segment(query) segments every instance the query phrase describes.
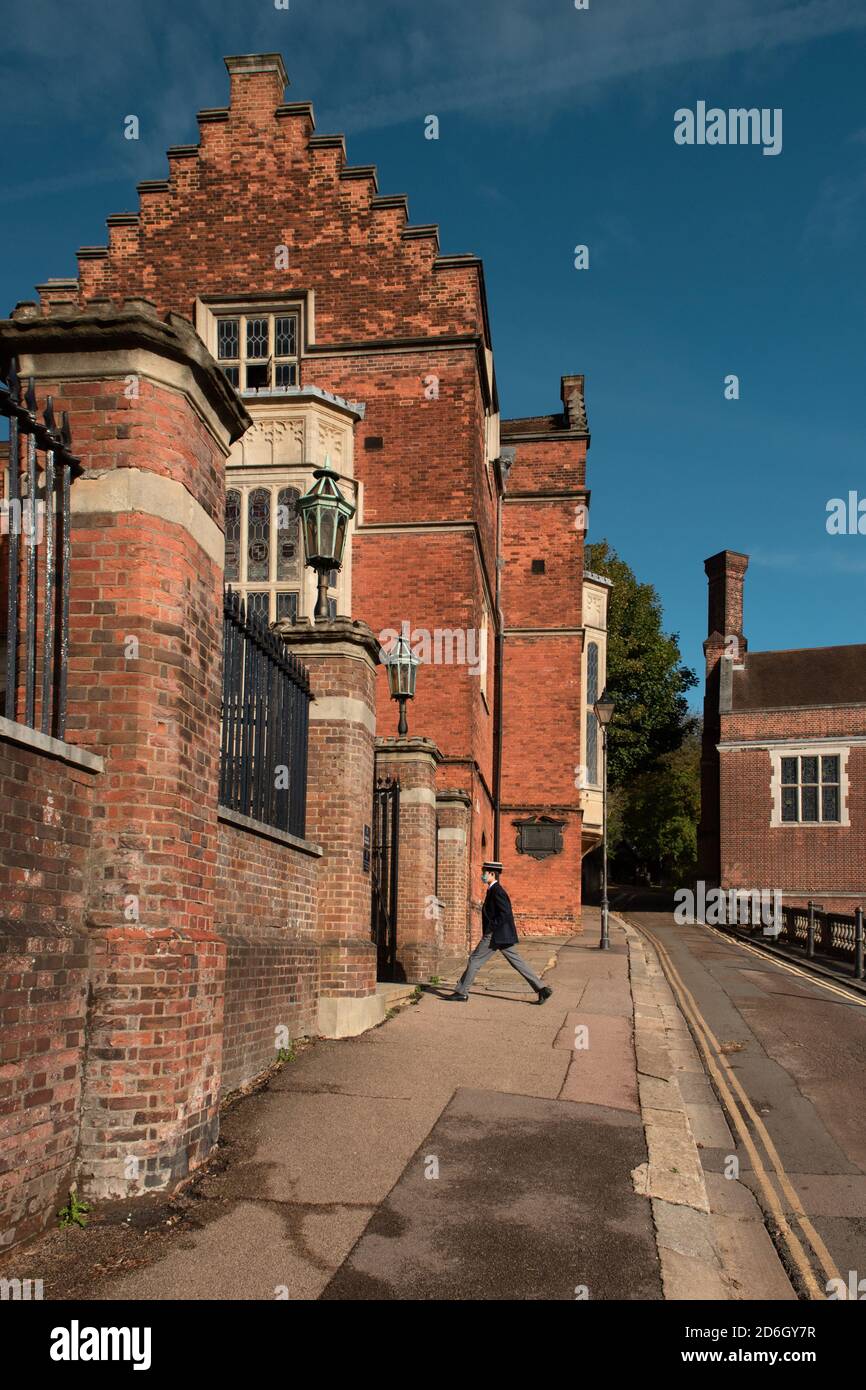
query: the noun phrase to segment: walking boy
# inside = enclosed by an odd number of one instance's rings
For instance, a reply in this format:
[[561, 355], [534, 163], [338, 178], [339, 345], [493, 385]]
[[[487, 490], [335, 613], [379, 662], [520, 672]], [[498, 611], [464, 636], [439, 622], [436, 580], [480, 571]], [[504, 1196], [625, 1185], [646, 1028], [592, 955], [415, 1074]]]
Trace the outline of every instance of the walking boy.
[[552, 994], [552, 989], [544, 985], [515, 949], [518, 939], [510, 899], [498, 880], [503, 870], [500, 862], [488, 861], [482, 865], [481, 878], [488, 887], [482, 909], [482, 938], [472, 953], [453, 994], [446, 997], [446, 1002], [467, 1002], [469, 989], [479, 969], [491, 956], [494, 950], [500, 950], [509, 963], [537, 992], [539, 1004], [543, 1004]]

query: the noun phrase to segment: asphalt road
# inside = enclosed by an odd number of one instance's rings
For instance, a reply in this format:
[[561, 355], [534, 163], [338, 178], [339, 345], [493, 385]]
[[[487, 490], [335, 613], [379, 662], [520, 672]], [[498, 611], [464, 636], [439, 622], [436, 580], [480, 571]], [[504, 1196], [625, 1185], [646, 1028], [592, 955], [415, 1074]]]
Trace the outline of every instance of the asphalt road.
[[[652, 940], [692, 1031], [735, 1139], [740, 1181], [750, 1187], [763, 1210], [768, 1227], [792, 1280], [806, 1297], [847, 1296], [827, 1281], [839, 1276], [849, 1288], [864, 1279], [860, 1296], [866, 1296], [866, 1106], [862, 1100], [866, 1059], [866, 1001], [840, 984], [816, 980], [800, 966], [786, 965], [707, 926], [679, 926], [669, 913], [630, 910], [621, 897], [618, 911]], [[732, 1155], [706, 1146], [700, 1150], [705, 1172], [724, 1173]]]

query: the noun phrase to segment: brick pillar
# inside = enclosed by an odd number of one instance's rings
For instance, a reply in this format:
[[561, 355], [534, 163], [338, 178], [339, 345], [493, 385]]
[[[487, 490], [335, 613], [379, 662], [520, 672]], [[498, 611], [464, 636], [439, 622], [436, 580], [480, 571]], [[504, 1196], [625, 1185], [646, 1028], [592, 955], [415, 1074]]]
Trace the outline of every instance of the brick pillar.
[[70, 415], [73, 443], [85, 472], [72, 486], [71, 572], [67, 739], [105, 760], [86, 863], [85, 921], [89, 934], [89, 994], [78, 1169], [80, 1190], [96, 1197], [125, 1196], [171, 1186], [199, 1164], [217, 1137], [225, 950], [214, 929], [222, 625], [224, 459], [250, 420], [188, 322], [173, 314], [163, 323], [148, 304], [134, 300], [118, 310], [57, 313], [47, 318], [26, 305], [0, 330], [5, 348], [18, 356], [21, 376], [35, 376], [40, 404], [48, 391]]
[[469, 909], [470, 844], [472, 819], [472, 802], [468, 792], [459, 789], [437, 791], [438, 853], [438, 895], [442, 910], [443, 942], [445, 949], [461, 951], [469, 948], [471, 935]]
[[436, 899], [437, 816], [435, 786], [437, 766], [442, 756], [433, 740], [417, 737], [388, 737], [376, 739], [376, 776], [397, 777], [400, 783], [397, 940], [397, 960], [400, 974], [408, 981], [426, 981], [436, 970], [444, 938], [444, 921]]
[[321, 991], [318, 1010], [319, 1034], [328, 1037], [354, 1036], [384, 1019], [384, 999], [376, 990], [376, 950], [371, 935], [371, 872], [364, 855], [365, 831], [371, 829], [375, 734], [375, 680], [380, 644], [367, 624], [342, 617], [323, 623], [281, 621], [275, 628], [286, 644], [308, 668], [314, 697], [310, 710], [306, 835], [323, 848], [317, 887], [316, 931], [321, 953]]

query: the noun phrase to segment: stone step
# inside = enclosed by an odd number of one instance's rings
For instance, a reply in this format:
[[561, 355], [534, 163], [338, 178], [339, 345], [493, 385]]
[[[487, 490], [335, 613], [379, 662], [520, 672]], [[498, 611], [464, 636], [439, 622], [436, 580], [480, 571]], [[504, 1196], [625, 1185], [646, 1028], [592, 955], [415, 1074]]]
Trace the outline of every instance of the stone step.
[[395, 1008], [400, 1007], [410, 1002], [414, 997], [416, 985], [408, 982], [378, 982], [376, 988], [377, 995], [383, 999], [386, 1011]]

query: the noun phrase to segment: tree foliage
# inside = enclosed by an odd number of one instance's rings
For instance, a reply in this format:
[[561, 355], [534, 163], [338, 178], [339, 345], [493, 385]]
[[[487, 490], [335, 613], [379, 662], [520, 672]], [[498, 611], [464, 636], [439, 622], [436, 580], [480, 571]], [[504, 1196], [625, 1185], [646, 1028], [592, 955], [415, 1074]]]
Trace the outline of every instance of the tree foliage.
[[689, 882], [695, 870], [697, 857], [697, 828], [700, 812], [700, 779], [701, 733], [700, 721], [693, 718], [688, 725], [680, 747], [661, 756], [654, 768], [640, 773], [614, 793], [616, 812], [610, 821], [609, 838], [616, 876], [622, 881], [645, 880], [653, 883], [678, 884]]
[[661, 602], [654, 585], [639, 582], [629, 566], [604, 539], [586, 547], [586, 570], [611, 579], [613, 586], [610, 594], [607, 669], [607, 689], [616, 704], [609, 742], [609, 782], [612, 789], [632, 784], [637, 776], [654, 768], [660, 758], [680, 747], [690, 723], [686, 692], [697, 684], [697, 675], [682, 662], [678, 634], [664, 633]]

